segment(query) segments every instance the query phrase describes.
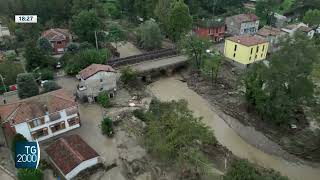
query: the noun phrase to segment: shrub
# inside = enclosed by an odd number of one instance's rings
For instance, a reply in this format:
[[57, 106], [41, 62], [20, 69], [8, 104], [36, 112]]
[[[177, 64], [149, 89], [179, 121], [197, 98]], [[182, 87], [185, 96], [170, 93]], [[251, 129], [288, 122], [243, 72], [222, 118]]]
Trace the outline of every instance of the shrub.
[[39, 169], [19, 169], [18, 172], [18, 179], [21, 180], [42, 180], [43, 178], [43, 172]]
[[157, 49], [161, 47], [162, 39], [162, 37], [160, 29], [157, 23], [151, 20], [149, 20], [142, 24], [141, 24], [138, 30], [137, 37], [140, 47], [141, 47], [148, 50], [152, 50]]
[[21, 99], [31, 97], [39, 94], [39, 89], [34, 77], [31, 73], [20, 73], [22, 74], [18, 74], [17, 79], [18, 91], [18, 95]]
[[49, 82], [44, 83], [43, 88], [44, 88], [44, 92], [48, 92], [56, 90], [61, 88], [56, 82], [52, 81], [47, 81]]
[[99, 104], [105, 108], [110, 107], [110, 100], [108, 95], [107, 92], [100, 92], [97, 98], [97, 100], [98, 104]]
[[40, 71], [41, 75], [41, 79], [44, 80], [53, 80], [54, 78], [54, 72], [52, 70], [48, 69], [41, 69]]
[[121, 76], [120, 78], [122, 82], [123, 80], [124, 84], [128, 84], [129, 84], [129, 83], [134, 81], [137, 80], [137, 72], [130, 67], [129, 66], [122, 69], [121, 70]]
[[101, 124], [102, 134], [107, 135], [109, 137], [113, 137], [114, 133], [113, 123], [111, 119], [107, 117], [105, 118], [104, 118]]
[[146, 115], [142, 109], [137, 109], [133, 111], [133, 115], [137, 118], [143, 121], [147, 121]]

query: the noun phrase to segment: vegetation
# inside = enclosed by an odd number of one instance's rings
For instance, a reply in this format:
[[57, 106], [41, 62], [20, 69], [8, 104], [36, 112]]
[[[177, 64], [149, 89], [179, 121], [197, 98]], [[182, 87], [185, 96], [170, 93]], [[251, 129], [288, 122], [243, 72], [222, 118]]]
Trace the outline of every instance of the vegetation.
[[18, 172], [18, 180], [43, 180], [43, 172], [39, 169], [19, 169]]
[[309, 78], [313, 70], [313, 65], [319, 60], [318, 52], [316, 47], [313, 42], [303, 35], [298, 34], [293, 38], [288, 38], [283, 42], [280, 50], [272, 55], [270, 59], [270, 65], [266, 66], [262, 63], [253, 65], [253, 67], [249, 69], [244, 78], [244, 82], [246, 89], [246, 97], [248, 102], [255, 107], [262, 117], [263, 119], [267, 119], [279, 125], [284, 125], [293, 120], [296, 113], [301, 111], [302, 106], [312, 106], [314, 103], [314, 84]]
[[259, 170], [252, 164], [245, 160], [236, 160], [238, 161], [234, 161], [228, 169], [226, 174], [224, 175], [223, 180], [270, 180], [290, 180], [286, 177], [282, 176], [278, 173], [273, 171], [265, 171]]
[[224, 57], [220, 55], [212, 55], [208, 57], [208, 58], [204, 60], [204, 64], [201, 70], [201, 71], [204, 75], [209, 76], [211, 77], [212, 83], [212, 85], [214, 81], [216, 82], [218, 77], [219, 71]]
[[271, 25], [271, 21], [273, 17], [274, 9], [279, 5], [281, 0], [261, 0], [256, 2], [256, 7], [255, 11], [257, 16], [259, 16], [261, 21], [266, 24]]
[[146, 115], [146, 122], [148, 123], [147, 130], [145, 137], [145, 143], [150, 153], [164, 161], [177, 166], [180, 170], [184, 169], [185, 170], [196, 171], [193, 173], [198, 173], [202, 174], [206, 173], [207, 157], [202, 153], [201, 148], [203, 145], [216, 144], [217, 142], [211, 130], [201, 122], [201, 118], [196, 118], [193, 116], [193, 112], [188, 109], [186, 100], [166, 102], [161, 102], [157, 100], [152, 100], [150, 107]]
[[137, 72], [130, 67], [128, 66], [122, 69], [121, 70], [121, 76], [120, 78], [123, 83], [129, 85], [133, 83], [137, 80]]
[[83, 69], [90, 65], [94, 63], [99, 64], [103, 64], [111, 57], [111, 53], [108, 50], [104, 49], [97, 50], [95, 49], [83, 49], [85, 50], [80, 50], [77, 54], [71, 55], [64, 55], [66, 56], [70, 56], [66, 59], [64, 60], [66, 61], [65, 64], [66, 64], [65, 69], [66, 73], [70, 75], [74, 75], [76, 74]]
[[197, 35], [193, 34], [192, 35], [186, 36], [183, 38], [181, 40], [179, 44], [180, 50], [190, 58], [197, 69], [200, 70], [203, 66], [204, 65], [203, 63], [204, 59], [208, 57], [208, 53], [205, 51], [208, 50], [210, 48], [211, 44], [208, 39], [199, 37]]
[[22, 134], [16, 133], [18, 134], [15, 134], [11, 142], [11, 151], [13, 155], [14, 159], [15, 158], [16, 144], [18, 142], [26, 142], [28, 141]]
[[136, 109], [133, 111], [133, 115], [137, 118], [143, 121], [146, 121], [147, 119], [143, 110], [141, 109]]
[[18, 96], [22, 99], [34, 96], [39, 94], [39, 91], [38, 86], [33, 75], [30, 73], [20, 73], [22, 74], [18, 74], [17, 79], [18, 92]]
[[43, 87], [44, 91], [44, 93], [49, 92], [60, 89], [61, 87], [54, 81], [49, 81], [45, 83], [44, 83]]
[[109, 137], [113, 137], [114, 135], [114, 129], [112, 120], [108, 117], [106, 117], [106, 119], [105, 117], [101, 123], [101, 126], [102, 134], [107, 135]]
[[157, 23], [152, 20], [149, 20], [139, 26], [137, 37], [139, 46], [143, 48], [144, 49], [150, 50], [159, 49], [161, 46], [162, 41], [162, 37], [160, 29]]
[[[6, 60], [7, 61], [3, 61], [5, 62], [0, 63], [0, 73], [3, 77], [4, 81], [4, 84], [7, 86], [11, 85], [16, 84], [17, 75], [24, 72], [22, 67], [21, 64]], [[0, 85], [2, 87], [2, 81]], [[0, 91], [4, 89], [2, 88], [1, 89]]]
[[99, 104], [103, 107], [105, 108], [110, 107], [110, 99], [107, 92], [100, 92], [97, 98], [97, 100], [98, 104]]
[[40, 38], [37, 43], [39, 49], [44, 52], [48, 54], [52, 54], [51, 53], [53, 49], [53, 47], [52, 47], [50, 42], [45, 38]]
[[40, 75], [40, 78], [43, 80], [53, 80], [54, 78], [54, 74], [53, 70], [49, 69], [39, 69], [41, 70], [37, 71]]
[[305, 14], [303, 18], [303, 21], [309, 25], [310, 26], [318, 26], [320, 23], [320, 10], [316, 9], [312, 10], [308, 10]]
[[125, 42], [127, 38], [126, 32], [122, 29], [122, 27], [116, 24], [112, 24], [108, 29], [108, 34], [106, 38], [107, 42], [111, 43], [111, 42], [115, 43], [116, 49], [118, 45], [121, 42]]

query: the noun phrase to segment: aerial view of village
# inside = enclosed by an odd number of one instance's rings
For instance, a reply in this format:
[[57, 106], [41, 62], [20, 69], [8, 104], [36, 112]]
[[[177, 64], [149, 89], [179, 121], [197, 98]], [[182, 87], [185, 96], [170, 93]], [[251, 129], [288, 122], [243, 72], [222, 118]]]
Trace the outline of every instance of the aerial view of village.
[[320, 0], [0, 0], [0, 180], [320, 180]]

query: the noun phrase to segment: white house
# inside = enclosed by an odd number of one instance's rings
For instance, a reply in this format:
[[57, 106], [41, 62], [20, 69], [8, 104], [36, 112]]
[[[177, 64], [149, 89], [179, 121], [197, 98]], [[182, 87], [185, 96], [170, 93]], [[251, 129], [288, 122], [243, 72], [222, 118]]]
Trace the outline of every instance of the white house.
[[35, 140], [41, 141], [60, 134], [71, 130], [80, 127], [80, 120], [78, 110], [78, 105], [75, 101], [73, 97], [68, 95], [65, 91], [61, 90], [57, 90], [51, 92], [29, 98], [13, 103], [2, 105], [0, 105], [0, 120], [2, 121], [5, 132], [7, 136], [11, 136], [17, 133], [22, 134], [26, 139], [30, 141]]
[[284, 32], [291, 36], [296, 32], [299, 31], [305, 33], [309, 38], [313, 38], [315, 31], [316, 30], [314, 30], [306, 25], [307, 24], [301, 23], [297, 23], [295, 24], [291, 24], [281, 29]]
[[8, 28], [8, 27], [3, 26], [3, 25], [0, 21], [0, 38], [4, 36], [10, 36], [10, 32]]
[[116, 90], [116, 72], [111, 66], [100, 64], [92, 64], [86, 68], [79, 72], [79, 73], [77, 77], [80, 81], [77, 88], [77, 96], [82, 99], [83, 97], [87, 97], [89, 102], [95, 101], [95, 99], [101, 91], [102, 92], [107, 92], [112, 99]]
[[59, 139], [48, 146], [45, 150], [49, 158], [52, 163], [59, 171], [63, 175], [65, 179], [70, 180], [76, 176], [82, 171], [99, 163], [99, 156], [97, 152], [91, 147], [78, 135], [69, 135], [71, 136], [66, 136]]

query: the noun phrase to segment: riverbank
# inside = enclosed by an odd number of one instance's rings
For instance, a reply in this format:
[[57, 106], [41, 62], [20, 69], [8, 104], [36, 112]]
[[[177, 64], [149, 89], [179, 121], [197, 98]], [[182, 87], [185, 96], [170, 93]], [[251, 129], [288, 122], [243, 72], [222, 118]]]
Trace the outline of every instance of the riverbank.
[[317, 180], [320, 175], [320, 167], [316, 168], [299, 163], [293, 163], [277, 156], [271, 155], [264, 152], [246, 142], [243, 138], [241, 138], [235, 130], [230, 127], [228, 123], [216, 112], [215, 108], [208, 103], [208, 101], [189, 88], [186, 83], [183, 82], [176, 78], [165, 78], [167, 79], [162, 79], [149, 85], [148, 87], [155, 96], [161, 100], [165, 101], [182, 99], [186, 99], [189, 104], [189, 108], [193, 111], [195, 115], [203, 117], [203, 122], [208, 126], [213, 129], [216, 137], [219, 142], [227, 148], [235, 155], [241, 158], [247, 159], [251, 162], [262, 166], [266, 168], [271, 168], [276, 170], [287, 176], [293, 180]]

